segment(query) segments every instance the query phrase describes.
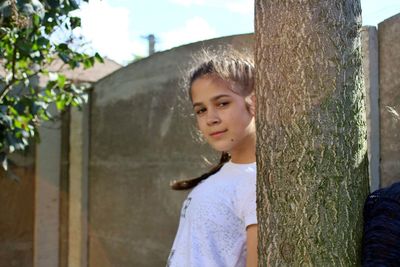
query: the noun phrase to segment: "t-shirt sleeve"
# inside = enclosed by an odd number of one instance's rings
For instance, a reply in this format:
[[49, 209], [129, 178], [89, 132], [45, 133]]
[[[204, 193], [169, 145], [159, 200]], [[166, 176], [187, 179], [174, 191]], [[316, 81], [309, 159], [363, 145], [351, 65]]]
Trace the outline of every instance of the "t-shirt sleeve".
[[245, 181], [242, 183], [238, 191], [239, 215], [244, 222], [246, 227], [253, 224], [257, 224], [256, 201], [256, 177], [255, 175], [251, 177], [247, 177]]

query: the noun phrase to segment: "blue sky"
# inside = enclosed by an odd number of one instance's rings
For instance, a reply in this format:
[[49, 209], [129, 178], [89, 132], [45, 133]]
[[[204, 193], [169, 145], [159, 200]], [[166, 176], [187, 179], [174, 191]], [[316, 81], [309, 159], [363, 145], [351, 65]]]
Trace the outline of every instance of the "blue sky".
[[[82, 28], [77, 32], [83, 35], [90, 43], [92, 47], [102, 55], [123, 64], [133, 59], [134, 55], [147, 56], [147, 41], [142, 37], [153, 33], [157, 39], [156, 50], [161, 51], [177, 46], [201, 40], [230, 35], [253, 32], [254, 10], [254, 0], [89, 0], [89, 4], [82, 2], [79, 14], [82, 19]], [[400, 0], [361, 0], [363, 15], [363, 25], [376, 25], [380, 22], [400, 12]]]

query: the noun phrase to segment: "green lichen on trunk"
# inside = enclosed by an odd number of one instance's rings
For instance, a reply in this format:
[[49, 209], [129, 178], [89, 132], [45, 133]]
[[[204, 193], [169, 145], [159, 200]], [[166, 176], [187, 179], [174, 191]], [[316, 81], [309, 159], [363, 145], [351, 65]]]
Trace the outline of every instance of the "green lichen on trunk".
[[368, 191], [368, 180], [366, 146], [366, 130], [359, 30], [361, 26], [361, 10], [359, 1], [351, 0], [313, 1], [286, 0], [282, 1], [268, 1], [256, 0], [256, 61], [257, 127], [258, 141], [257, 148], [258, 178], [259, 258], [260, 266], [353, 266], [359, 264], [363, 203]]

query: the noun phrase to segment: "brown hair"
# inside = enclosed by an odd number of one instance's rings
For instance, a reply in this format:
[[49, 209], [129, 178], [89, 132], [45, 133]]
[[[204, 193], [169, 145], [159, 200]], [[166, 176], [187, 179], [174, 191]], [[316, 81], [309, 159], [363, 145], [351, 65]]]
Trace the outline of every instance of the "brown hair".
[[185, 190], [190, 189], [194, 187], [200, 183], [202, 181], [206, 179], [210, 176], [216, 173], [221, 169], [224, 164], [230, 160], [230, 155], [226, 152], [222, 152], [220, 160], [218, 164], [214, 166], [207, 172], [200, 176], [196, 178], [188, 179], [184, 180], [174, 181], [171, 184], [171, 188], [175, 190]]
[[191, 90], [192, 85], [195, 80], [206, 75], [213, 75], [227, 81], [240, 85], [240, 91], [235, 90], [238, 88], [230, 88], [235, 92], [245, 97], [249, 96], [254, 90], [254, 63], [251, 57], [245, 54], [242, 54], [234, 50], [212, 54], [204, 50], [197, 63], [197, 66], [190, 71], [185, 86], [189, 94], [190, 100], [192, 99]]
[[[195, 80], [207, 75], [211, 75], [233, 83], [235, 85], [240, 85], [238, 86], [231, 86], [231, 90], [240, 95], [246, 98], [252, 94], [254, 90], [254, 65], [252, 57], [238, 52], [234, 50], [222, 51], [212, 54], [207, 51], [202, 51], [200, 56], [197, 57], [197, 66], [191, 70], [185, 83], [190, 100], [192, 101], [191, 88]], [[201, 182], [219, 171], [225, 163], [230, 160], [230, 154], [223, 151], [219, 163], [213, 167], [207, 172], [197, 178], [175, 181], [171, 182], [171, 188], [175, 190], [185, 190], [193, 188]]]

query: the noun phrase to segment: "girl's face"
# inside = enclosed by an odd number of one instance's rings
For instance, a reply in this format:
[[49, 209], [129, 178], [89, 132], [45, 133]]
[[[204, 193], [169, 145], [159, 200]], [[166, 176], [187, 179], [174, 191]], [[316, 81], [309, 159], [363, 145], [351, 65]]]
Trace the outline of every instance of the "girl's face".
[[193, 105], [197, 120], [198, 127], [207, 141], [215, 150], [219, 151], [230, 152], [232, 159], [245, 153], [254, 152], [255, 146], [255, 131], [254, 112], [250, 111], [246, 103], [244, 97], [236, 93], [230, 89], [232, 84], [220, 78], [210, 75], [206, 75], [197, 79], [192, 83], [191, 92]]

